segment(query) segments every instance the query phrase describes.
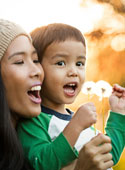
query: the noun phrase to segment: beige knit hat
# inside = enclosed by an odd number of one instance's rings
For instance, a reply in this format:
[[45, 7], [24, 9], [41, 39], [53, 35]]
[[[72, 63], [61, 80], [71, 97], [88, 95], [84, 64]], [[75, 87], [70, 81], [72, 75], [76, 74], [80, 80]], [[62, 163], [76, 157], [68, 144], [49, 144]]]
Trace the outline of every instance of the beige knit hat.
[[20, 35], [24, 35], [28, 37], [31, 41], [31, 39], [30, 35], [25, 32], [20, 26], [10, 21], [2, 19], [0, 19], [0, 60], [1, 60], [7, 50], [7, 49], [10, 44], [16, 37]]

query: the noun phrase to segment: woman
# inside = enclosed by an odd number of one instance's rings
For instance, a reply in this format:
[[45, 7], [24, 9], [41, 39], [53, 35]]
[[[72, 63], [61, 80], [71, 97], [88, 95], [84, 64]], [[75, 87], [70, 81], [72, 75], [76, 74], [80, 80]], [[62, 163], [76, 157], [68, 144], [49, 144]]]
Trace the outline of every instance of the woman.
[[[24, 159], [22, 148], [20, 143], [17, 137], [15, 128], [17, 122], [20, 117], [30, 117], [37, 116], [41, 110], [40, 106], [41, 100], [39, 93], [44, 76], [42, 68], [38, 61], [38, 59], [36, 51], [32, 45], [31, 37], [19, 26], [9, 21], [5, 20], [0, 20], [0, 132], [1, 140], [0, 138], [1, 143], [0, 152], [0, 170], [20, 170], [31, 169], [28, 165]], [[6, 93], [6, 98], [5, 96]]]

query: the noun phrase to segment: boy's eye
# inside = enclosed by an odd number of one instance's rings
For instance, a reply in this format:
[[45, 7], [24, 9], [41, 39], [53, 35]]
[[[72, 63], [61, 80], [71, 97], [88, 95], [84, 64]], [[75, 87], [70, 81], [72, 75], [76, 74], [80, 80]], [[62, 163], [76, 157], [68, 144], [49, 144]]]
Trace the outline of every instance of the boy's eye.
[[64, 61], [60, 61], [56, 63], [56, 65], [63, 66], [65, 65], [65, 62]]
[[76, 66], [84, 66], [86, 64], [80, 61], [76, 63]]

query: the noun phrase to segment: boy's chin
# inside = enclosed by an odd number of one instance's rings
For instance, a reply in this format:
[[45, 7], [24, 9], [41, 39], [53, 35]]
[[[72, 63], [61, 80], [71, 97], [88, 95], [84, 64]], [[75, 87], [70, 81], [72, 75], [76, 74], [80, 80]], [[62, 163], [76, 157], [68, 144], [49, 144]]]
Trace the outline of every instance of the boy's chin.
[[74, 99], [75, 100], [68, 101], [64, 104], [74, 104], [72, 103], [76, 100]]

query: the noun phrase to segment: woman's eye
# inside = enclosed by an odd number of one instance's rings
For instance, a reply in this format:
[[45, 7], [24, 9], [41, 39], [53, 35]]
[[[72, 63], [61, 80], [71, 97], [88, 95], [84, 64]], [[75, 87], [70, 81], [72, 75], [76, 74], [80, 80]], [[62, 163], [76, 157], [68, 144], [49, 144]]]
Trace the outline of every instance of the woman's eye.
[[63, 66], [65, 65], [65, 62], [64, 61], [60, 61], [56, 63], [56, 65]]
[[82, 62], [78, 62], [77, 61], [76, 66], [84, 66], [86, 64]]
[[34, 59], [33, 62], [35, 63], [39, 63], [39, 60], [38, 59]]
[[24, 64], [24, 61], [23, 60], [21, 61], [14, 62], [14, 64]]

